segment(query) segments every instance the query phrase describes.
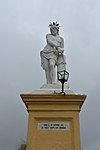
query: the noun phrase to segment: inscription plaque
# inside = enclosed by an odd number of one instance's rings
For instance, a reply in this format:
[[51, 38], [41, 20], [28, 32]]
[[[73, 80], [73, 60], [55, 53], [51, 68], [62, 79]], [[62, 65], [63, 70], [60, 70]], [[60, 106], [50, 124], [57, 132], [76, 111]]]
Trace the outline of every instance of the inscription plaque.
[[50, 121], [51, 122], [47, 121], [45, 122], [38, 122], [38, 130], [70, 130], [70, 122], [64, 122], [60, 121], [62, 122], [58, 121], [52, 121], [54, 122]]

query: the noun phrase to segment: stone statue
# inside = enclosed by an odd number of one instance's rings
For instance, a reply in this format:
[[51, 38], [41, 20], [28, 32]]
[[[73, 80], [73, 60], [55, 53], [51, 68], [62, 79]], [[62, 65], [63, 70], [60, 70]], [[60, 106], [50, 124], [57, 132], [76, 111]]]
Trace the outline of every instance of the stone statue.
[[41, 59], [41, 65], [44, 70], [45, 70], [46, 80], [47, 84], [52, 84], [57, 82], [56, 78], [55, 69], [56, 65], [57, 67], [57, 72], [60, 71], [66, 70], [66, 66], [65, 55], [63, 54], [64, 50], [64, 42], [63, 38], [59, 36], [59, 27], [60, 27], [58, 23], [56, 22], [52, 22], [54, 23], [50, 23], [49, 28], [50, 26], [50, 34], [47, 34], [46, 37], [47, 44], [44, 48], [40, 53]]

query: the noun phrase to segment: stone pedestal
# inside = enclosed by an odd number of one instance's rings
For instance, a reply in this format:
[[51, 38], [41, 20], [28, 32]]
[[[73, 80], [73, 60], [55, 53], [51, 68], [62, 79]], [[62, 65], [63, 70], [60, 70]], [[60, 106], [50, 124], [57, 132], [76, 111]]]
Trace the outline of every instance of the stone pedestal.
[[81, 150], [80, 141], [80, 136], [79, 117], [79, 113], [84, 102], [86, 98], [86, 95], [76, 94], [72, 93], [74, 94], [68, 94], [64, 95], [58, 94], [21, 94], [21, 97], [26, 106], [28, 113], [29, 113], [27, 142], [27, 150]]

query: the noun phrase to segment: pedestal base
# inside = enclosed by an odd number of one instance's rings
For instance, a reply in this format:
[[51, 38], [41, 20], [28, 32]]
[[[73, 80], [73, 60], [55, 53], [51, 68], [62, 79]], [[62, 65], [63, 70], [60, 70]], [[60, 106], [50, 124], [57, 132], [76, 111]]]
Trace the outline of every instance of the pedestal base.
[[79, 119], [79, 113], [82, 105], [86, 97], [86, 95], [74, 94], [60, 95], [62, 94], [21, 94], [21, 98], [22, 98], [25, 104], [29, 114], [28, 128], [27, 145], [27, 150], [81, 150], [80, 142], [80, 138]]
[[[41, 88], [37, 90], [32, 92], [34, 94], [54, 94], [61, 93], [62, 87], [61, 83], [59, 82], [51, 84], [46, 84], [42, 85], [42, 87]], [[69, 89], [69, 83], [68, 82], [64, 84], [64, 92], [67, 94], [74, 94], [74, 92], [73, 91]]]

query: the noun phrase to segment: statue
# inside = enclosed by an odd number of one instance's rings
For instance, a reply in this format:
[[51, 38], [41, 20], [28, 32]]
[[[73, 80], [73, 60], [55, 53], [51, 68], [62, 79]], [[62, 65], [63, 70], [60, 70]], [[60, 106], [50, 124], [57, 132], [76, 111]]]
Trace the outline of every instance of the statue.
[[60, 27], [58, 23], [56, 22], [52, 22], [54, 23], [50, 23], [49, 28], [50, 26], [50, 31], [51, 33], [46, 35], [46, 38], [47, 44], [44, 48], [40, 53], [41, 59], [41, 65], [44, 70], [45, 70], [46, 80], [47, 84], [52, 84], [57, 82], [56, 78], [55, 69], [56, 65], [57, 67], [57, 72], [60, 71], [66, 70], [66, 66], [65, 55], [63, 54], [64, 50], [64, 42], [63, 38], [59, 36], [59, 27]]

